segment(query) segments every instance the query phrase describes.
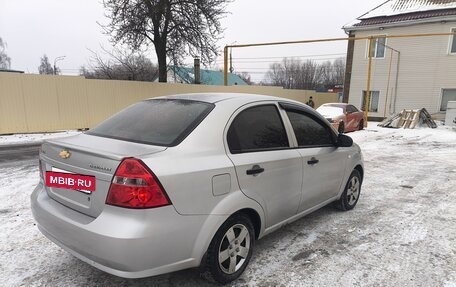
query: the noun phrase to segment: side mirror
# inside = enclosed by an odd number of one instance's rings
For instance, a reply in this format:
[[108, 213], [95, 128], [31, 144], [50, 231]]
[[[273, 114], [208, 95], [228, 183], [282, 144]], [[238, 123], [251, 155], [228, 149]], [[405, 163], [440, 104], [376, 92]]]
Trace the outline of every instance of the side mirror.
[[345, 131], [344, 124], [342, 123], [340, 123], [338, 127], [338, 132], [339, 134], [343, 134]]
[[352, 138], [343, 134], [339, 134], [337, 140], [337, 146], [340, 147], [351, 147], [353, 145], [353, 141]]

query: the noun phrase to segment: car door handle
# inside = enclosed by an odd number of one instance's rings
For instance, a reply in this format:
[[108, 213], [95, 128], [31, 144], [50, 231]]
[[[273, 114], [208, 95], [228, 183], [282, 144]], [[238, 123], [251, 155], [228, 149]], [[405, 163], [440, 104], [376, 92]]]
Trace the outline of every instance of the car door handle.
[[265, 169], [260, 167], [259, 165], [254, 165], [251, 169], [247, 170], [246, 173], [248, 175], [256, 175], [261, 173], [264, 172]]
[[313, 165], [318, 163], [320, 161], [318, 160], [314, 157], [313, 157], [308, 161], [307, 162], [308, 165]]

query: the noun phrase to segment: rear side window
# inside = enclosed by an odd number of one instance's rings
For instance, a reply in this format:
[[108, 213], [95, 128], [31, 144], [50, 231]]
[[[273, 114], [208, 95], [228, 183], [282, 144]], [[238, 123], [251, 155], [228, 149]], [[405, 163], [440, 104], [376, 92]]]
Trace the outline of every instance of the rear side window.
[[140, 102], [129, 107], [116, 114], [89, 131], [86, 134], [134, 142], [163, 146], [174, 146], [178, 144], [190, 134], [193, 130], [209, 113], [213, 109], [214, 105], [209, 103], [187, 100], [176, 100], [158, 99], [156, 100], [148, 100]]
[[299, 147], [327, 146], [333, 145], [332, 135], [328, 127], [308, 116], [302, 113], [291, 111], [287, 111], [287, 114], [291, 123], [297, 139]]
[[272, 105], [264, 105], [246, 109], [239, 114], [232, 123], [228, 131], [227, 140], [231, 153], [239, 153], [259, 151], [284, 148], [289, 147], [287, 135], [279, 113], [276, 106]]

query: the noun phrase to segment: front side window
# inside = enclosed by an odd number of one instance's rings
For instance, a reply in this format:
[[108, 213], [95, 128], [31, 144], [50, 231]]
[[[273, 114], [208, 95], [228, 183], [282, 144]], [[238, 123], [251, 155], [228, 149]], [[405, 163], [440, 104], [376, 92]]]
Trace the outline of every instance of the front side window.
[[228, 130], [227, 141], [231, 154], [239, 153], [261, 151], [285, 148], [289, 147], [289, 144], [286, 132], [276, 105], [264, 105], [249, 108], [238, 114]]
[[456, 101], [456, 89], [444, 89], [442, 93], [442, 97], [441, 102], [440, 111], [446, 111], [447, 109], [447, 105], [449, 101]]
[[[450, 49], [450, 53], [455, 54], [456, 54], [456, 35], [452, 35], [451, 37], [450, 35], [451, 42], [450, 42], [451, 44]], [[453, 28], [452, 31], [452, 33], [456, 33], [456, 28]]]
[[[368, 112], [378, 112], [379, 100], [380, 91], [370, 91], [370, 95], [369, 108]], [[363, 91], [362, 103], [361, 108], [364, 112], [365, 109], [366, 103], [366, 91]]]
[[[373, 41], [371, 55], [374, 58], [384, 58], [385, 56], [386, 46], [386, 37], [384, 36], [380, 36], [382, 37], [374, 38]], [[369, 52], [369, 48], [370, 42], [368, 39], [367, 44], [368, 50]]]
[[324, 146], [328, 146], [333, 144], [333, 140], [332, 135], [328, 127], [321, 123], [315, 120], [309, 116], [299, 112], [291, 111], [286, 111], [292, 125], [299, 147], [307, 147]]

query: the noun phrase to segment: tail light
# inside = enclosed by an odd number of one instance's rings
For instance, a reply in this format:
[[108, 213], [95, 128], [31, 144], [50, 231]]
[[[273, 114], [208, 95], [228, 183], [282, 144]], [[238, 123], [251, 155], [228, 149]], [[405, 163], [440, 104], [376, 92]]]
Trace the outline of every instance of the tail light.
[[139, 209], [152, 208], [168, 205], [172, 204], [171, 203], [159, 181], [153, 173], [141, 160], [133, 158], [126, 158], [121, 163], [116, 171], [109, 189], [106, 201], [106, 204], [122, 207]]

